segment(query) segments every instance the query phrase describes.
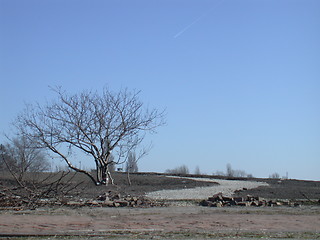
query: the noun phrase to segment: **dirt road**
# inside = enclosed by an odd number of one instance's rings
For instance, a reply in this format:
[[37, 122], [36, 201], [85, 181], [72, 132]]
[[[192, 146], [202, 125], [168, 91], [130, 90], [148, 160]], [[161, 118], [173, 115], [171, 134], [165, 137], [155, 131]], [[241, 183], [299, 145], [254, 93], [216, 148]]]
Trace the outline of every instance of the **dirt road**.
[[248, 189], [252, 189], [263, 186], [269, 186], [266, 182], [248, 181], [226, 180], [219, 179], [199, 178], [178, 177], [170, 176], [166, 176], [169, 178], [176, 178], [186, 180], [192, 180], [200, 182], [211, 182], [219, 184], [207, 187], [200, 187], [185, 189], [163, 190], [147, 193], [146, 196], [155, 199], [178, 200], [176, 199], [193, 200], [201, 200], [206, 199], [214, 194], [221, 192], [225, 196], [232, 196], [236, 190]]
[[226, 236], [230, 237], [234, 236], [241, 237], [292, 237], [296, 238], [303, 237], [310, 239], [320, 238], [320, 207], [311, 207], [291, 208], [287, 207], [267, 208], [235, 208], [237, 207], [219, 209], [194, 206], [184, 207], [170, 207], [141, 209], [119, 208], [84, 208], [74, 209], [66, 208], [29, 210], [19, 212], [7, 211], [0, 213], [0, 232], [2, 236], [23, 235], [62, 235], [118, 237], [126, 238], [141, 238], [158, 237], [162, 239], [169, 238], [191, 238], [195, 239], [199, 238], [214, 237], [220, 238]]

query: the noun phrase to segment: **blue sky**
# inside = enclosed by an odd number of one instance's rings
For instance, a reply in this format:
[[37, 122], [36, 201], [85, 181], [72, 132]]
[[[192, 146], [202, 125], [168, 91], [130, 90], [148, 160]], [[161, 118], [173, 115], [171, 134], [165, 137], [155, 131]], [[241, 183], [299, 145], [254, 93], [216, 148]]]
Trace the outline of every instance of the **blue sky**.
[[[316, 0], [110, 0], [45, 0], [0, 0], [0, 79], [1, 83], [0, 106], [0, 131], [10, 133], [10, 123], [23, 108], [25, 103], [43, 102], [54, 97], [48, 86], [62, 86], [70, 92], [77, 92], [87, 89], [100, 89], [105, 86], [115, 90], [125, 87], [141, 91], [141, 99], [149, 106], [167, 110], [167, 125], [157, 130], [158, 134], [147, 137], [146, 142], [153, 140], [153, 147], [149, 155], [139, 162], [140, 171], [160, 171], [186, 164], [192, 172], [198, 165], [202, 172], [210, 174], [218, 170], [223, 171], [228, 162], [235, 169], [240, 169], [259, 177], [267, 177], [276, 171], [283, 177], [287, 172], [291, 178], [320, 180], [320, 1]], [[2, 134], [1, 142], [6, 141]]]

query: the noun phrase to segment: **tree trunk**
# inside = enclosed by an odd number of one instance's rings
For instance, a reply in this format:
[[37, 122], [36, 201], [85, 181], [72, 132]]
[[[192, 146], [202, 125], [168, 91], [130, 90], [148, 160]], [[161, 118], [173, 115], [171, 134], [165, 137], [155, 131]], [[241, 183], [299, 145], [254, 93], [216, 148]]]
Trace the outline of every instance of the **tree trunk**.
[[131, 186], [130, 172], [128, 169], [127, 174], [128, 185]]
[[101, 167], [98, 165], [96, 165], [96, 183], [98, 186], [101, 182]]
[[114, 185], [114, 179], [113, 179], [109, 170], [108, 168], [107, 170], [107, 174], [109, 181], [111, 185]]
[[114, 181], [109, 170], [107, 165], [105, 166], [97, 166], [97, 181], [98, 185], [108, 185], [110, 183], [112, 186], [114, 183]]

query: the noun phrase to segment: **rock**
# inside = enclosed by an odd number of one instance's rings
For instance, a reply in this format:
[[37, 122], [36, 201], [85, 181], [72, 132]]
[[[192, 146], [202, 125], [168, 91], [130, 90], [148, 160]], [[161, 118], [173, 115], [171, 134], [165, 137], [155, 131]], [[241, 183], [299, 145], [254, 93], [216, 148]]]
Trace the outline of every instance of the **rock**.
[[290, 201], [283, 201], [282, 204], [286, 206], [290, 206], [291, 205]]
[[254, 201], [255, 199], [253, 196], [249, 195], [247, 195], [246, 200], [247, 201]]
[[134, 202], [138, 200], [138, 198], [136, 197], [129, 197], [131, 196], [125, 198], [123, 199], [129, 202], [132, 201]]
[[267, 206], [273, 207], [275, 203], [271, 200], [267, 202]]
[[124, 200], [116, 200], [115, 203], [117, 203], [122, 207], [124, 207], [129, 206], [129, 202]]
[[255, 197], [256, 200], [260, 202], [261, 201], [265, 201], [265, 199], [261, 197]]
[[213, 203], [210, 205], [208, 206], [215, 207], [222, 207], [223, 206], [221, 202], [217, 202]]
[[234, 201], [237, 202], [242, 202], [245, 200], [241, 197], [234, 197]]
[[120, 193], [113, 195], [112, 198], [114, 200], [120, 199], [121, 198]]
[[223, 198], [222, 193], [220, 193], [213, 195], [213, 196], [208, 198], [208, 201], [214, 202], [217, 201], [223, 201]]
[[216, 198], [211, 197], [207, 199], [209, 200], [207, 201], [214, 202], [218, 202], [216, 201], [223, 202], [223, 199], [219, 197], [214, 197]]
[[259, 204], [260, 206], [259, 201], [252, 201], [250, 204], [250, 206], [259, 206]]
[[259, 206], [266, 206], [267, 204], [266, 200], [262, 200], [264, 201], [259, 201]]
[[104, 194], [99, 196], [98, 195], [97, 200], [103, 201], [108, 200], [109, 200], [109, 197], [107, 193]]
[[212, 203], [211, 202], [206, 200], [202, 200], [200, 203], [201, 206], [208, 206]]
[[99, 205], [98, 201], [94, 200], [93, 200], [89, 200], [85, 203], [88, 205], [96, 205], [94, 206]]
[[103, 202], [102, 206], [109, 207], [113, 207], [114, 206], [114, 202], [109, 200], [107, 200]]
[[237, 204], [235, 205], [240, 206], [249, 206], [249, 203], [247, 202], [237, 202]]
[[65, 204], [68, 206], [82, 206], [83, 204], [81, 202], [73, 201], [69, 201]]
[[230, 202], [234, 200], [234, 198], [230, 197], [228, 197], [222, 196], [222, 200], [225, 201]]

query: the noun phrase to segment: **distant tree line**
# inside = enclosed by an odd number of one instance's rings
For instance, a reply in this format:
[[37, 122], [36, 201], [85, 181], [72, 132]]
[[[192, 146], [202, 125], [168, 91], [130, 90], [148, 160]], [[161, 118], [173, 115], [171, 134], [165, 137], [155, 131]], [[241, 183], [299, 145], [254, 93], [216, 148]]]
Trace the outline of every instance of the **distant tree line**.
[[214, 175], [221, 176], [232, 177], [247, 178], [251, 178], [254, 176], [251, 174], [246, 173], [244, 170], [239, 170], [233, 169], [230, 163], [229, 162], [226, 166], [226, 172], [221, 171], [217, 171], [212, 174]]
[[165, 171], [166, 173], [175, 174], [189, 174], [189, 170], [187, 166], [186, 165], [182, 165], [173, 169], [168, 169]]
[[[226, 172], [220, 171], [216, 171], [213, 175], [225, 176], [230, 177], [241, 177], [245, 178], [246, 177], [250, 178], [254, 176], [251, 174], [249, 174], [242, 170], [238, 170], [232, 169], [232, 168], [231, 164], [227, 164], [226, 168]], [[187, 166], [185, 165], [181, 165], [181, 166], [171, 169], [168, 169], [164, 172], [168, 173], [173, 174], [189, 174], [190, 172]], [[200, 170], [199, 166], [196, 166], [194, 173], [196, 175], [200, 175], [202, 174]]]
[[287, 171], [286, 176], [284, 176], [280, 177], [280, 174], [276, 172], [274, 173], [269, 175], [269, 178], [274, 179], [288, 179], [289, 177], [288, 178], [288, 173]]
[[[229, 177], [242, 178], [253, 178], [253, 175], [251, 174], [246, 173], [244, 170], [239, 170], [233, 169], [230, 163], [229, 162], [226, 166], [226, 170], [225, 172], [221, 171], [217, 171], [212, 174], [212, 175]], [[167, 169], [165, 172], [165, 173], [174, 174], [190, 174], [190, 172], [187, 166], [185, 165], [181, 165], [181, 166], [171, 169]], [[286, 173], [286, 176], [280, 177], [280, 174], [276, 172], [274, 173], [269, 175], [269, 178], [274, 179], [288, 179], [288, 173]], [[201, 175], [204, 173], [201, 173], [199, 166], [196, 166], [194, 173], [196, 175]]]

